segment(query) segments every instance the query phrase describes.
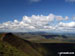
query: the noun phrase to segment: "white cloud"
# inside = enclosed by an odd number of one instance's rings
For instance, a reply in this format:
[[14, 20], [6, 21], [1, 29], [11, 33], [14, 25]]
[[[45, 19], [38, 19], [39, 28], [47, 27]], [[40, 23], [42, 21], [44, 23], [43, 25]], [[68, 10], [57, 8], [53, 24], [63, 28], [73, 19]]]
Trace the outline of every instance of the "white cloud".
[[64, 19], [62, 16], [56, 16], [56, 19], [60, 21]]
[[14, 22], [15, 23], [19, 23], [19, 21], [15, 19]]
[[60, 21], [59, 26], [64, 27], [70, 27], [74, 28], [75, 26], [75, 22], [65, 23], [61, 22]]
[[67, 23], [63, 22], [59, 22], [56, 26], [55, 24], [53, 31], [62, 33], [63, 32], [73, 33], [72, 32], [74, 33], [75, 31], [75, 22], [71, 21], [73, 22], [65, 22]]
[[69, 20], [69, 17], [67, 15], [64, 20]]
[[64, 28], [69, 29], [71, 29], [75, 27], [75, 22], [66, 23], [62, 22], [60, 22], [54, 25], [52, 25], [56, 18], [57, 21], [68, 20], [69, 20], [69, 18], [67, 15], [64, 19], [62, 16], [58, 16], [53, 14], [49, 14], [48, 16], [40, 15], [32, 15], [31, 17], [25, 16], [24, 15], [22, 21], [19, 21], [15, 19], [12, 23], [12, 21], [5, 22], [1, 24], [0, 25], [0, 32], [3, 31], [7, 32], [5, 31], [9, 32], [7, 31], [13, 32], [11, 31], [15, 32], [13, 31], [18, 32], [16, 31], [20, 32], [19, 31], [23, 32], [34, 31], [44, 31], [49, 30], [47, 31], [51, 30], [55, 30], [66, 29]]
[[69, 23], [60, 22], [57, 26], [58, 30], [65, 32], [75, 32], [75, 22], [67, 22]]

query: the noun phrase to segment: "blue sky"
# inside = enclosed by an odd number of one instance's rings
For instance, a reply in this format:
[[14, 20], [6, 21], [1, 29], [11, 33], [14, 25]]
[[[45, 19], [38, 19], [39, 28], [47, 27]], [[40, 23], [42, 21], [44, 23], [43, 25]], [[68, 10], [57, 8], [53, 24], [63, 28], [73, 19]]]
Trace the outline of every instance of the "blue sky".
[[[61, 31], [62, 28], [64, 31], [69, 30], [73, 31], [75, 28], [74, 29], [75, 25], [75, 20], [74, 22], [75, 18], [75, 0], [0, 0], [0, 31], [4, 31], [4, 29], [6, 30], [7, 28], [7, 31], [13, 29], [15, 26], [15, 29], [21, 29], [19, 30], [23, 29], [26, 30], [30, 30], [34, 29], [35, 31], [38, 30], [42, 29], [42, 30], [46, 29], [47, 30], [52, 30], [50, 31], [54, 30], [58, 31], [59, 30]], [[74, 16], [74, 20], [70, 19]], [[64, 30], [65, 29], [67, 30]]]
[[37, 1], [33, 0], [0, 0], [0, 23], [12, 20], [16, 19], [21, 20], [24, 15], [28, 16], [35, 15], [41, 15], [39, 14], [47, 15], [51, 13], [55, 14], [56, 15], [60, 15], [64, 17], [65, 16], [73, 17], [71, 16], [75, 15], [75, 3], [66, 2], [65, 0], [41, 0]]

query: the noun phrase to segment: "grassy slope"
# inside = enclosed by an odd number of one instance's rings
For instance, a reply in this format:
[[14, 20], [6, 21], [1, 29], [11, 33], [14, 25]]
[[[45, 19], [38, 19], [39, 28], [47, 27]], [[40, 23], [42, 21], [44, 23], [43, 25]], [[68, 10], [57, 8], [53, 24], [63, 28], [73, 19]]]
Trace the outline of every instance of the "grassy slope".
[[[1, 55], [6, 56], [45, 56], [46, 51], [45, 50], [41, 45], [40, 47], [40, 44], [31, 43], [31, 42], [21, 39], [16, 36], [12, 35], [8, 34], [10, 35], [5, 36], [3, 39], [3, 41], [0, 41], [0, 55], [3, 56]], [[3, 34], [0, 34], [0, 38], [1, 38]]]
[[9, 44], [5, 42], [0, 41], [0, 56], [30, 56], [26, 54], [20, 50], [17, 49]]

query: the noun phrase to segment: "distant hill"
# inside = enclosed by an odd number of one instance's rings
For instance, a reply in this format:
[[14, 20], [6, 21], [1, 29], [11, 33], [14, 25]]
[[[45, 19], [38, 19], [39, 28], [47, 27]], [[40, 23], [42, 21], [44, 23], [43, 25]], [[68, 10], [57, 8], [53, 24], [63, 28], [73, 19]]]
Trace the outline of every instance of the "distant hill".
[[[43, 32], [38, 33], [40, 32], [29, 32], [27, 33], [14, 33], [14, 35], [18, 36], [24, 39], [31, 40], [43, 40], [47, 39], [47, 40], [51, 38], [56, 38], [58, 37], [61, 38], [59, 37], [64, 38], [69, 38], [65, 35], [55, 34], [48, 34], [44, 32], [44, 35]], [[40, 33], [41, 33], [41, 34], [40, 35]]]
[[[31, 42], [38, 43], [75, 43], [75, 37], [71, 35], [67, 35], [61, 34], [63, 35], [59, 34], [49, 34], [51, 33], [47, 34], [48, 33], [42, 34], [37, 34], [37, 32], [33, 33], [35, 32], [29, 32], [31, 33], [27, 32], [29, 33], [13, 33], [14, 35], [19, 37], [20, 38], [27, 40]], [[42, 33], [42, 32], [41, 31], [41, 33]]]
[[36, 34], [24, 33], [12, 33], [17, 36], [18, 36], [23, 39], [32, 40], [41, 40], [46, 39], [46, 38], [40, 35]]

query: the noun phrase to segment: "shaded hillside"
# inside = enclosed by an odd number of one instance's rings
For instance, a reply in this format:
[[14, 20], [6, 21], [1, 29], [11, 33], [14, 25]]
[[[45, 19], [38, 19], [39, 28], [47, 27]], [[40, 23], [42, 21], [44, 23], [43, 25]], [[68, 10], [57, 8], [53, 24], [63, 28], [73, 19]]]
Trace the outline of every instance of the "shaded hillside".
[[[46, 49], [48, 52], [47, 51], [47, 56], [61, 56], [57, 53], [62, 52], [74, 52], [75, 53], [75, 43], [41, 43], [41, 45], [43, 45]], [[72, 55], [60, 55], [63, 56], [75, 56], [75, 54]]]
[[4, 42], [6, 42], [12, 46], [17, 48], [17, 49], [22, 51], [26, 54], [28, 55], [25, 55], [25, 56], [29, 55], [27, 56], [45, 56], [46, 55], [46, 51], [41, 45], [36, 43], [32, 43], [26, 40], [24, 40], [20, 38], [19, 38], [16, 36], [10, 33], [6, 34], [4, 34], [1, 36], [1, 40]]
[[28, 55], [20, 50], [19, 50], [7, 43], [2, 41], [0, 41], [0, 56], [28, 56]]

